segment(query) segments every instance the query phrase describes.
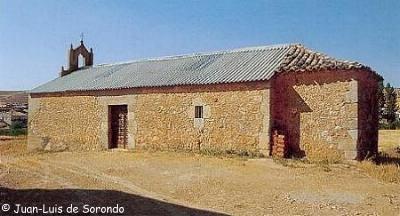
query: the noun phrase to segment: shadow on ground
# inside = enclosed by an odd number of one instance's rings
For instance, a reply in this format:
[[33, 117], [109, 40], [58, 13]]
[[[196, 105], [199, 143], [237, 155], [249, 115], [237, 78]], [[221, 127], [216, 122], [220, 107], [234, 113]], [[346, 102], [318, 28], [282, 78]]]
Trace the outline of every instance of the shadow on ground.
[[[79, 207], [80, 212], [82, 213], [84, 204], [95, 207], [114, 207], [118, 205], [123, 207], [124, 211], [122, 214], [118, 213], [108, 213], [102, 214], [100, 210], [98, 213], [84, 214], [87, 215], [207, 215], [214, 216], [227, 215], [220, 213], [214, 212], [187, 207], [166, 202], [141, 196], [118, 191], [108, 190], [92, 190], [70, 189], [57, 189], [53, 190], [41, 189], [18, 189], [18, 190], [0, 187], [0, 205], [7, 203], [11, 205], [11, 210], [17, 210], [15, 204], [18, 203], [24, 206], [35, 206], [42, 207], [43, 203], [46, 207], [63, 206], [63, 214], [53, 214], [56, 215], [83, 215], [81, 214], [66, 214], [66, 208], [71, 205]], [[41, 213], [39, 214], [30, 214], [33, 215], [42, 215]]]
[[391, 164], [400, 165], [400, 157], [386, 156], [377, 156], [379, 157], [375, 159], [375, 161], [378, 165], [381, 164], [388, 165], [386, 164]]
[[400, 147], [398, 147], [396, 148], [385, 151], [387, 152], [380, 152], [374, 159], [375, 163], [377, 164], [381, 164], [385, 165], [390, 164], [400, 165]]

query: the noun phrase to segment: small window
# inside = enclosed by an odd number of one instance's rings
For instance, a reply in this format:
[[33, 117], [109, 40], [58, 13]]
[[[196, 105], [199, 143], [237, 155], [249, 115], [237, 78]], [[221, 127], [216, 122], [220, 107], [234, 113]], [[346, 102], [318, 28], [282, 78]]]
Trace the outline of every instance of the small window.
[[203, 106], [195, 106], [195, 118], [203, 118]]

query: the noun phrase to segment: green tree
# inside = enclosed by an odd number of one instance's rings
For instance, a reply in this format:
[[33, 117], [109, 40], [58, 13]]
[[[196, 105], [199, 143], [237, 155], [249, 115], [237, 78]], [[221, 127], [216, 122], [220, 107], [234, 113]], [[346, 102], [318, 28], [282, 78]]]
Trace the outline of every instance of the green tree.
[[379, 83], [377, 95], [378, 105], [378, 110], [379, 122], [381, 122], [384, 117], [383, 115], [384, 115], [383, 111], [385, 106], [385, 93], [384, 95], [385, 88], [383, 82], [384, 81], [380, 81]]
[[24, 124], [22, 122], [16, 121], [17, 122], [13, 122], [10, 126], [10, 135], [12, 136], [16, 136], [20, 135], [25, 134], [25, 129], [23, 129]]
[[391, 129], [395, 129], [396, 117], [397, 107], [396, 100], [397, 102], [397, 97], [396, 93], [394, 89], [390, 84], [391, 83], [387, 83], [385, 90], [386, 94], [385, 95], [385, 109], [384, 116], [388, 123], [389, 128]]

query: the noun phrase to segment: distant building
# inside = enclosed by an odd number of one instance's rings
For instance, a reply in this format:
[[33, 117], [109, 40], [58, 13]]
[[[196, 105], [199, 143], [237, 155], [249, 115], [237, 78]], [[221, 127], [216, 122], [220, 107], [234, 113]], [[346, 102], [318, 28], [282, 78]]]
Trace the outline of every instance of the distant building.
[[[116, 148], [166, 149], [232, 151], [260, 151], [267, 155], [285, 156], [311, 154], [317, 146], [338, 151], [347, 159], [363, 158], [367, 155], [376, 153], [378, 149], [378, 134], [377, 97], [378, 82], [383, 79], [370, 68], [356, 62], [342, 61], [311, 50], [297, 44], [254, 47], [218, 52], [141, 60], [124, 63], [93, 66], [93, 50], [88, 51], [81, 40], [80, 46], [75, 49], [71, 45], [68, 69], [62, 68], [60, 77], [30, 91], [28, 146], [32, 149], [50, 149], [49, 145], [62, 144], [71, 150], [92, 150]], [[85, 66], [78, 68], [78, 55], [84, 56]]]
[[12, 124], [16, 122], [21, 123], [23, 127], [27, 127], [27, 120], [28, 112], [27, 114], [28, 104], [28, 93], [23, 91], [0, 91], [0, 128], [8, 128]]
[[[11, 109], [6, 112], [2, 111], [0, 111], [0, 122], [5, 123], [6, 126], [8, 127], [12, 125], [14, 123], [20, 123], [22, 127], [26, 127], [27, 125], [28, 114], [23, 112], [17, 111]], [[3, 125], [4, 127], [4, 124], [0, 124]]]
[[28, 101], [28, 93], [23, 91], [0, 91], [0, 107], [8, 105], [27, 105]]

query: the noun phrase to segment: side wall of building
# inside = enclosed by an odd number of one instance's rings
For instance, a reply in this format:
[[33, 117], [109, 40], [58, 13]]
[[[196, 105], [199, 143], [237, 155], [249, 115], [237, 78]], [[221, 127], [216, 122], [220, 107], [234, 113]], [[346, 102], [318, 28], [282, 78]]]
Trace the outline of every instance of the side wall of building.
[[48, 150], [63, 150], [67, 147], [71, 150], [96, 150], [102, 148], [98, 144], [98, 138], [100, 135], [100, 117], [99, 113], [100, 107], [98, 102], [94, 96], [77, 96], [75, 97], [55, 97], [29, 98], [28, 134], [28, 149], [35, 150], [45, 149]]
[[[223, 151], [227, 150], [244, 151], [260, 151], [269, 152], [270, 105], [269, 82], [255, 82], [252, 83], [173, 87], [163, 88], [143, 88], [139, 89], [78, 93], [42, 95], [32, 95], [29, 102], [29, 149], [57, 149], [63, 146], [71, 150], [92, 150], [104, 149], [108, 147], [108, 105], [128, 104], [128, 148], [137, 148], [195, 150]], [[204, 119], [194, 119], [194, 106], [204, 106]]]
[[377, 80], [373, 74], [363, 71], [323, 71], [310, 73], [300, 72], [279, 74], [272, 82], [273, 95], [272, 100], [272, 128], [278, 130], [287, 137], [290, 152], [295, 155], [305, 155], [311, 157], [321, 155], [333, 155], [350, 159], [361, 158], [370, 152], [376, 152], [377, 142], [377, 116], [375, 110], [376, 99], [373, 95], [376, 90]]
[[[233, 84], [220, 86], [213, 90], [205, 91], [204, 87], [193, 87], [184, 91], [173, 93], [154, 93], [138, 94], [135, 113], [137, 126], [136, 139], [137, 145], [144, 148], [175, 149], [187, 149], [196, 150], [203, 149], [218, 150], [239, 150], [254, 151], [258, 149], [268, 149], [269, 135], [269, 90], [264, 87], [268, 84], [262, 83], [248, 85], [244, 84]], [[194, 118], [194, 106], [204, 106], [204, 120]]]

